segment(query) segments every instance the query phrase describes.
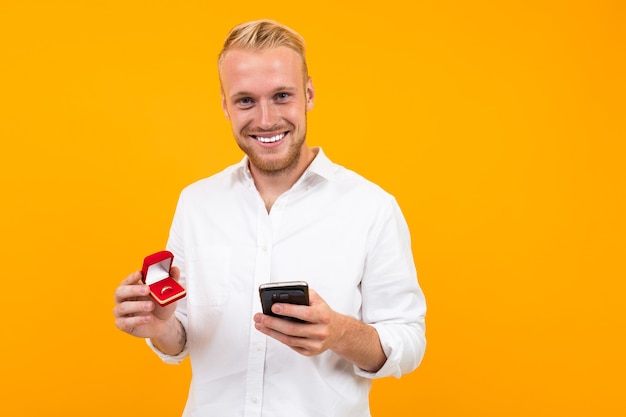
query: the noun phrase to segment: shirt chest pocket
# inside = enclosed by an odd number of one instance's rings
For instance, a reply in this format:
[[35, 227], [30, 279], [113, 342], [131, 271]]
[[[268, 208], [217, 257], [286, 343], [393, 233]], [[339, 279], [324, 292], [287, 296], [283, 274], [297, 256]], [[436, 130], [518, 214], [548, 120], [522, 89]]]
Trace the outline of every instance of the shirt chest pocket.
[[228, 298], [231, 269], [232, 247], [223, 245], [202, 245], [194, 247], [189, 266], [187, 287], [188, 297], [188, 302], [193, 305], [200, 306], [220, 306], [224, 304]]

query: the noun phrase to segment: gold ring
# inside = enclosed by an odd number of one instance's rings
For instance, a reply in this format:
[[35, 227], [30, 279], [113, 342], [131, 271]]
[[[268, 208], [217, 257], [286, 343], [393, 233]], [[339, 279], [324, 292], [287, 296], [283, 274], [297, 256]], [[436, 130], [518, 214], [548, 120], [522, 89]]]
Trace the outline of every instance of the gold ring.
[[165, 292], [173, 290], [171, 286], [164, 286], [161, 290], [161, 294], [162, 296]]

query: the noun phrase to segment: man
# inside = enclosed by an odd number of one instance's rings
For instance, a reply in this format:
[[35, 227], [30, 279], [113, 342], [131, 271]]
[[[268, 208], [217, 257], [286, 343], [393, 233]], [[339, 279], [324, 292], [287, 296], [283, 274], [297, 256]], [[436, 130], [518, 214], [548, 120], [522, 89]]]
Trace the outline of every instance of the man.
[[[409, 373], [419, 365], [425, 350], [424, 322], [425, 300], [417, 282], [407, 226], [395, 199], [377, 186], [329, 160], [320, 148], [310, 148], [306, 142], [306, 114], [314, 104], [314, 88], [306, 66], [303, 40], [296, 32], [276, 22], [265, 20], [246, 23], [231, 30], [218, 60], [223, 109], [231, 124], [234, 137], [246, 155], [240, 163], [186, 188], [180, 196], [166, 248], [175, 255], [171, 274], [187, 288], [188, 297], [163, 308], [150, 301], [147, 285], [142, 285], [140, 271], [128, 276], [115, 291], [117, 328], [147, 340], [152, 349], [167, 363], [178, 363], [190, 355], [193, 374], [184, 416], [369, 416], [368, 395], [372, 378]], [[303, 323], [261, 314], [258, 286], [264, 282], [304, 280], [310, 284], [310, 306], [276, 303], [273, 312], [301, 319]]]

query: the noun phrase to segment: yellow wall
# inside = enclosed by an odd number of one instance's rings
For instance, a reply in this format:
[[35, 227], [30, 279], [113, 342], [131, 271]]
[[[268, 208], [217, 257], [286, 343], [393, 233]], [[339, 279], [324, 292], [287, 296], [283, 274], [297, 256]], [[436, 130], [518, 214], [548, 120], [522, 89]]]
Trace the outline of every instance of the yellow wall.
[[271, 17], [293, 26], [308, 39], [310, 67], [317, 93], [315, 109], [309, 114], [309, 144], [322, 146], [332, 159], [365, 175], [397, 196], [411, 228], [420, 280], [428, 298], [428, 349], [422, 368], [405, 378], [376, 381], [372, 395], [373, 416], [626, 416], [624, 393], [625, 355], [625, 168], [625, 9], [623, 1], [388, 1], [384, 2], [186, 1], [53, 1], [3, 0], [0, 4], [0, 162], [3, 280], [0, 397], [4, 415], [177, 415], [184, 405], [190, 369], [161, 364], [138, 339], [130, 338], [113, 328], [113, 288], [130, 272], [140, 267], [143, 256], [164, 247], [178, 192], [186, 185], [242, 158], [220, 109], [215, 61], [223, 37], [233, 25], [252, 18]]

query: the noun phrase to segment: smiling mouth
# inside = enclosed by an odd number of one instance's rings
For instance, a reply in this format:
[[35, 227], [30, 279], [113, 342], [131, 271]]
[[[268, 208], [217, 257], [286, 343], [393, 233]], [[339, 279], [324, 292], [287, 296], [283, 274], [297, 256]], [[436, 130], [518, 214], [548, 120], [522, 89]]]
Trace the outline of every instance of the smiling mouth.
[[270, 136], [253, 135], [249, 135], [256, 140], [262, 143], [273, 143], [281, 140], [286, 136], [287, 132], [284, 132]]

